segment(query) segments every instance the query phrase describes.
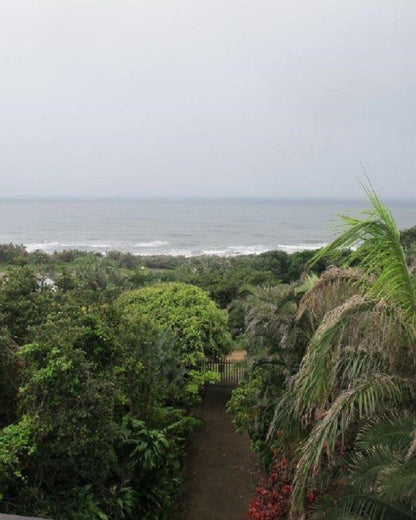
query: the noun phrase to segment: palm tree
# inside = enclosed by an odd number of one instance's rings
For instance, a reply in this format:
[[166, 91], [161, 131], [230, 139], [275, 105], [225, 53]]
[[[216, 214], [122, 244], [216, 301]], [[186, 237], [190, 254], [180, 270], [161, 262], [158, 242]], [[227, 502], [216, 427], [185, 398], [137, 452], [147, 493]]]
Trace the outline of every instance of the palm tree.
[[[318, 476], [326, 473], [336, 480], [340, 473], [335, 463], [341, 452], [354, 451], [358, 441], [358, 431], [379, 415], [399, 408], [407, 409], [414, 418], [413, 402], [416, 391], [415, 367], [416, 363], [416, 299], [415, 280], [408, 268], [400, 240], [400, 234], [392, 216], [380, 201], [372, 189], [366, 190], [374, 208], [362, 218], [343, 217], [347, 229], [334, 242], [319, 252], [312, 262], [318, 261], [325, 255], [335, 256], [349, 248], [344, 269], [332, 269], [303, 297], [299, 317], [307, 317], [313, 334], [298, 372], [292, 379], [285, 395], [277, 407], [269, 432], [269, 440], [273, 439], [277, 431], [286, 431], [286, 441], [302, 438], [299, 461], [295, 472], [292, 509], [292, 518], [305, 518], [305, 490], [312, 481], [317, 482]], [[382, 487], [372, 490], [372, 495], [362, 499], [361, 510], [352, 510], [349, 519], [356, 518], [382, 518], [370, 514], [373, 509], [362, 504], [376, 495], [379, 499], [389, 497]], [[415, 504], [414, 490], [404, 495], [411, 511]], [[410, 454], [411, 464], [414, 464], [415, 449]]]

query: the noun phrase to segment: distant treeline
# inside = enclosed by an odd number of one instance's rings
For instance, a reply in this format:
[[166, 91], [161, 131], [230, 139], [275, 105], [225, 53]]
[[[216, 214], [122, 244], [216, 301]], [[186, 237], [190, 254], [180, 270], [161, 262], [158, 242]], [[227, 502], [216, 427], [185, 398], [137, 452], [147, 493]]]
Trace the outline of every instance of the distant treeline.
[[[134, 288], [159, 282], [168, 282], [179, 281], [196, 285], [208, 291], [213, 298], [223, 309], [236, 297], [245, 285], [274, 285], [278, 283], [289, 283], [298, 279], [303, 272], [307, 263], [313, 257], [314, 251], [304, 251], [291, 254], [279, 250], [271, 251], [262, 254], [231, 257], [205, 256], [192, 257], [176, 256], [138, 256], [117, 251], [110, 251], [104, 254], [75, 250], [66, 250], [49, 254], [39, 250], [29, 253], [23, 245], [3, 244], [0, 248], [0, 267], [29, 265], [54, 279], [58, 285], [63, 281], [62, 276], [67, 278], [69, 274], [94, 266], [96, 273], [100, 272], [107, 277], [116, 276], [118, 288]], [[327, 261], [321, 261], [313, 270], [317, 273], [322, 272], [327, 266]]]

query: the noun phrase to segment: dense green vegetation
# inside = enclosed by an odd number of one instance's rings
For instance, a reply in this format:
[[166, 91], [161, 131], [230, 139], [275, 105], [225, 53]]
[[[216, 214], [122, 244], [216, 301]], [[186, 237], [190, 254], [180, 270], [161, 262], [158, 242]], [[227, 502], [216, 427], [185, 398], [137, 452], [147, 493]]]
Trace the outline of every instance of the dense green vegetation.
[[238, 429], [248, 431], [270, 474], [250, 506], [249, 519], [266, 520], [292, 518], [374, 519], [415, 518], [416, 483], [415, 336], [416, 314], [415, 261], [416, 241], [415, 227], [399, 233], [389, 212], [370, 191], [373, 211], [363, 219], [346, 219], [346, 232], [324, 250], [290, 255], [280, 251], [232, 258], [204, 257], [140, 257], [113, 251], [105, 255], [76, 251], [28, 253], [22, 245], [0, 245], [0, 511], [65, 520], [125, 519], [168, 520], [180, 485], [182, 456], [197, 421], [191, 415], [202, 385], [215, 377], [198, 373], [198, 363], [206, 356], [222, 356], [234, 348], [247, 348], [247, 377], [235, 391], [229, 405]]
[[[188, 334], [204, 337], [211, 332], [223, 340], [222, 346], [228, 349], [230, 340], [224, 315], [204, 291], [194, 287], [170, 285], [127, 292], [116, 301], [112, 278], [103, 278], [105, 286], [89, 283], [97, 278], [96, 265], [85, 278], [77, 277], [72, 284], [59, 285], [63, 277], [57, 280], [57, 287], [43, 286], [31, 266], [15, 267], [5, 272], [0, 289], [1, 357], [0, 499], [0, 510], [60, 519], [131, 518], [167, 519], [178, 486], [183, 448], [196, 422], [188, 411], [198, 397], [198, 389], [211, 374], [202, 377], [193, 367], [201, 352], [201, 344], [189, 342]], [[149, 306], [156, 302], [158, 294], [153, 289], [169, 293], [176, 289], [174, 310], [177, 323], [188, 324], [181, 334], [167, 327], [155, 328], [132, 304], [142, 290]], [[188, 314], [201, 316], [189, 331]], [[76, 278], [72, 272], [65, 275], [65, 280]]]
[[137, 257], [116, 252], [100, 255], [77, 251], [66, 251], [49, 255], [39, 251], [28, 253], [24, 247], [8, 244], [0, 247], [0, 511], [61, 519], [168, 519], [180, 481], [182, 455], [196, 422], [192, 417], [192, 407], [204, 382], [214, 378], [212, 374], [200, 375], [196, 365], [205, 356], [222, 356], [237, 344], [245, 342], [245, 316], [247, 303], [257, 286], [269, 286], [296, 279], [312, 255], [307, 253], [290, 256], [282, 252], [228, 259], [215, 258]]
[[270, 477], [262, 483], [250, 507], [249, 518], [253, 520], [302, 519], [306, 518], [343, 520], [368, 519], [408, 519], [416, 517], [416, 410], [415, 406], [416, 380], [416, 283], [414, 266], [415, 228], [400, 234], [392, 217], [373, 192], [368, 191], [373, 208], [363, 219], [346, 218], [344, 233], [330, 245], [317, 253], [309, 265], [329, 256], [339, 267], [331, 267], [318, 278], [308, 278], [275, 291], [275, 296], [268, 300], [262, 290], [257, 294], [250, 311], [253, 321], [248, 323], [257, 339], [250, 347], [249, 379], [235, 391], [229, 406], [236, 416], [236, 426], [250, 431], [256, 448], [261, 452], [270, 469]]
[[231, 337], [227, 329], [227, 312], [220, 310], [204, 291], [196, 286], [180, 283], [163, 283], [125, 293], [117, 301], [118, 308], [129, 322], [146, 324], [149, 328], [157, 333], [162, 333], [166, 331], [174, 337], [176, 342], [175, 352], [181, 357], [185, 359], [188, 366], [194, 366], [206, 356], [211, 357], [222, 357], [229, 352], [231, 345]]

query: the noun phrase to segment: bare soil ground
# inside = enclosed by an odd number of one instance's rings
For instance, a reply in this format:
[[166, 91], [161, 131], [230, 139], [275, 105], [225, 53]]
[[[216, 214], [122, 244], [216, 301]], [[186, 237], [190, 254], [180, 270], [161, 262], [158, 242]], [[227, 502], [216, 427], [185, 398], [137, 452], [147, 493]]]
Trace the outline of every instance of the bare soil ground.
[[248, 435], [237, 434], [231, 421], [231, 416], [225, 412], [225, 406], [231, 395], [231, 388], [209, 387], [204, 392], [202, 403], [196, 414], [203, 422], [196, 433], [187, 458], [185, 469], [185, 482], [179, 502], [179, 510], [172, 520], [244, 520], [249, 502], [253, 497], [256, 484], [261, 473], [257, 458], [250, 450], [250, 441]]

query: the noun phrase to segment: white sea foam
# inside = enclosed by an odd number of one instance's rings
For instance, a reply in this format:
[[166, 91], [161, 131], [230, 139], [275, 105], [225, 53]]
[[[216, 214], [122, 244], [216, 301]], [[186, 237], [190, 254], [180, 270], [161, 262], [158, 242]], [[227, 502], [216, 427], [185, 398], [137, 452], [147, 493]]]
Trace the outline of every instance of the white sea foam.
[[39, 250], [47, 252], [52, 252], [57, 248], [61, 247], [62, 245], [57, 242], [46, 242], [42, 243], [32, 243], [24, 244], [26, 249], [29, 253]]
[[112, 246], [108, 244], [104, 243], [64, 243], [60, 245], [60, 246], [65, 249], [77, 249], [81, 248], [88, 249], [102, 249], [107, 250], [112, 249]]
[[287, 245], [277, 244], [276, 249], [284, 251], [290, 254], [292, 253], [309, 250], [316, 250], [327, 245], [327, 243], [318, 243], [314, 244], [303, 244]]
[[147, 248], [159, 248], [170, 244], [170, 242], [166, 241], [156, 240], [152, 241], [139, 242], [139, 243], [133, 245], [134, 247]]
[[266, 252], [272, 248], [261, 245], [247, 246], [239, 245], [241, 246], [230, 246], [225, 248], [217, 249], [206, 249], [202, 251], [203, 255], [223, 256], [225, 257], [243, 255], [257, 255]]
[[228, 257], [246, 255], [258, 255], [271, 250], [281, 250], [290, 254], [295, 252], [307, 250], [315, 250], [326, 245], [325, 243], [305, 244], [277, 244], [276, 246], [254, 245], [237, 245], [233, 246], [204, 248], [198, 249], [166, 247], [171, 243], [167, 241], [156, 240], [152, 241], [135, 243], [114, 243], [110, 244], [106, 243], [86, 242], [67, 242], [63, 243], [55, 241], [34, 243], [25, 244], [27, 251], [32, 252], [36, 250], [40, 250], [50, 253], [66, 249], [78, 249], [94, 251], [98, 251], [104, 254], [108, 251], [113, 250], [119, 250], [125, 252], [130, 252], [137, 256], [143, 256], [162, 255], [192, 257], [197, 256], [211, 256]]
[[140, 256], [163, 255], [176, 256], [192, 257], [199, 256], [210, 256], [229, 257], [247, 255], [257, 255], [274, 250], [281, 250], [286, 252], [289, 254], [300, 251], [311, 250], [316, 250], [326, 245], [325, 243], [317, 243], [315, 244], [276, 245], [276, 247], [260, 245], [248, 246], [232, 246], [220, 248], [198, 249], [182, 249], [168, 248], [161, 251], [137, 251], [133, 254]]
[[281, 250], [289, 254], [307, 250], [316, 250], [328, 244], [325, 243], [318, 243], [314, 244], [301, 244], [287, 245], [279, 244], [275, 246], [253, 245], [255, 246], [234, 246], [218, 249], [204, 249], [201, 254], [209, 256], [221, 256], [225, 257], [245, 255], [257, 255], [274, 250]]
[[160, 250], [156, 250], [158, 251], [148, 249], [137, 251], [137, 248], [132, 254], [135, 256], [181, 256], [189, 258], [190, 257], [201, 256], [204, 252], [197, 250], [185, 249], [181, 249], [169, 248], [171, 249]]

